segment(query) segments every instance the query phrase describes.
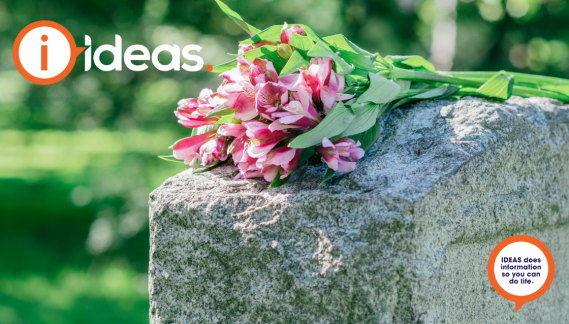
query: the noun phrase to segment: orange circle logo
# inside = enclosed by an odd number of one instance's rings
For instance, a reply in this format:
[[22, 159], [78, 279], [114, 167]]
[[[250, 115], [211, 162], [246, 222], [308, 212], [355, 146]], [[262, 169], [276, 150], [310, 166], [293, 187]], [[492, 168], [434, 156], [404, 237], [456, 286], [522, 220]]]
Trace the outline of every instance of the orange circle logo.
[[60, 81], [68, 75], [73, 68], [77, 57], [86, 47], [76, 47], [76, 44], [72, 36], [66, 28], [59, 24], [51, 21], [37, 21], [25, 27], [18, 35], [14, 43], [13, 50], [13, 57], [16, 67], [22, 76], [33, 83], [45, 85], [52, 84]]
[[552, 254], [546, 246], [542, 242], [535, 238], [524, 235], [517, 235], [506, 239], [499, 243], [494, 249], [489, 257], [488, 266], [488, 276], [491, 283], [496, 292], [506, 299], [515, 302], [515, 311], [517, 312], [522, 306], [525, 303], [536, 299], [543, 295], [549, 288], [553, 280], [555, 271], [555, 266]]

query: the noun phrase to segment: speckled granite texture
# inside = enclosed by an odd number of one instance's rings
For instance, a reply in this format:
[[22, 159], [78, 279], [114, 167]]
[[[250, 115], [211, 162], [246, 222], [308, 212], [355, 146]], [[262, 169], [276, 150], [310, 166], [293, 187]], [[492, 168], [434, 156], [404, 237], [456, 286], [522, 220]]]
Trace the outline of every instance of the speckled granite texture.
[[[569, 316], [569, 107], [552, 100], [513, 98], [504, 103], [466, 97], [458, 101], [427, 101], [395, 111], [382, 119], [383, 136], [360, 162], [353, 173], [337, 175], [323, 187], [318, 187], [327, 168], [316, 158], [301, 167], [284, 187], [271, 190], [263, 180], [231, 180], [232, 166], [222, 167], [209, 173], [194, 175], [187, 171], [169, 179], [150, 195], [150, 320], [152, 324], [183, 323], [566, 323]], [[525, 304], [518, 313], [514, 313], [514, 303], [501, 298], [490, 285], [486, 272], [488, 256], [499, 240], [515, 234], [533, 235], [548, 245], [556, 261], [556, 275], [550, 290], [538, 300]]]

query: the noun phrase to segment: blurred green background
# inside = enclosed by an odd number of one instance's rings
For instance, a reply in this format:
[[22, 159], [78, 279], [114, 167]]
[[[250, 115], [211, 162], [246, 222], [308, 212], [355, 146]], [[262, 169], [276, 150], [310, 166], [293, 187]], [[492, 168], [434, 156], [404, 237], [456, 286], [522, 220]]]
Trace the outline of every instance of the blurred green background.
[[[151, 50], [162, 44], [178, 45], [199, 44], [206, 64], [220, 64], [230, 59], [225, 53], [236, 53], [236, 42], [248, 36], [220, 12], [213, 0], [193, 1], [165, 0], [0, 0], [0, 324], [25, 323], [143, 323], [148, 321], [147, 267], [148, 263], [148, 193], [166, 179], [184, 169], [183, 165], [161, 161], [155, 156], [170, 153], [168, 148], [176, 139], [189, 135], [189, 130], [177, 124], [173, 112], [179, 99], [196, 96], [203, 87], [215, 89], [220, 80], [207, 72], [161, 72], [151, 66], [144, 72], [84, 70], [84, 55], [79, 56], [76, 66], [69, 76], [57, 84], [46, 86], [30, 84], [14, 69], [12, 46], [18, 32], [30, 23], [39, 20], [51, 20], [61, 23], [73, 34], [79, 47], [84, 44], [84, 35], [90, 35], [94, 47], [114, 43], [114, 34], [122, 35], [124, 49], [133, 44], [143, 44]], [[427, 57], [440, 69], [467, 70], [511, 70], [569, 78], [569, 7], [565, 0], [495, 0], [465, 1], [445, 0], [387, 0], [383, 1], [341, 0], [226, 0], [227, 4], [260, 29], [283, 22], [308, 24], [321, 35], [342, 33], [363, 48], [383, 55], [394, 54], [402, 55], [417, 54]], [[111, 54], [102, 57], [103, 63], [111, 63]], [[167, 64], [169, 57], [162, 53], [160, 60]]]

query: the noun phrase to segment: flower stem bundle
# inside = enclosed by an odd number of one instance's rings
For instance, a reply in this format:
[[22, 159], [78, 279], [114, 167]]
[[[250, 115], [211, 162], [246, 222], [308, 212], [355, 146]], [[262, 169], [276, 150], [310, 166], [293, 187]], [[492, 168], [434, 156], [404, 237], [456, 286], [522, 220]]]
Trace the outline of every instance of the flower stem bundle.
[[431, 63], [419, 56], [383, 56], [363, 50], [342, 35], [321, 37], [306, 25], [275, 25], [261, 31], [245, 22], [240, 16], [220, 1], [216, 0], [222, 10], [251, 36], [240, 42], [238, 52], [233, 60], [214, 67], [212, 71], [224, 79], [215, 92], [204, 88], [197, 98], [181, 100], [175, 113], [180, 124], [192, 129], [191, 136], [180, 140], [172, 145], [173, 155], [160, 157], [167, 160], [181, 161], [196, 172], [204, 172], [229, 161], [237, 166], [235, 178], [264, 178], [273, 188], [284, 184], [300, 163], [318, 153], [329, 168], [324, 180], [331, 178], [336, 171], [349, 172], [356, 168], [357, 163], [380, 137], [379, 118], [400, 106], [420, 100], [467, 96], [476, 96], [506, 100], [515, 95], [524, 97], [537, 96], [569, 102], [569, 80], [511, 72], [437, 72]]

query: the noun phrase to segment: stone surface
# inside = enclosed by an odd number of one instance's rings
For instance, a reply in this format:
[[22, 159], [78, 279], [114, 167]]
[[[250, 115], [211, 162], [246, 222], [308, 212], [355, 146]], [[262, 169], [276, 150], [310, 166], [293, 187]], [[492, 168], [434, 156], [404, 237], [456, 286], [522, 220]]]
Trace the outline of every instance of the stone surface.
[[[319, 161], [310, 161], [299, 169], [285, 186], [271, 190], [263, 180], [230, 180], [231, 166], [196, 176], [187, 171], [169, 179], [150, 195], [150, 323], [516, 323], [566, 323], [569, 313], [569, 163], [569, 107], [552, 100], [511, 98], [506, 104], [467, 97], [457, 101], [428, 101], [395, 111], [382, 119], [383, 133], [381, 138], [359, 163], [356, 171], [336, 176], [323, 187], [318, 187], [327, 168]], [[514, 304], [495, 293], [488, 280], [486, 270], [489, 254], [499, 241], [514, 234], [530, 234], [548, 245], [556, 261], [555, 280], [547, 293], [514, 313]]]

